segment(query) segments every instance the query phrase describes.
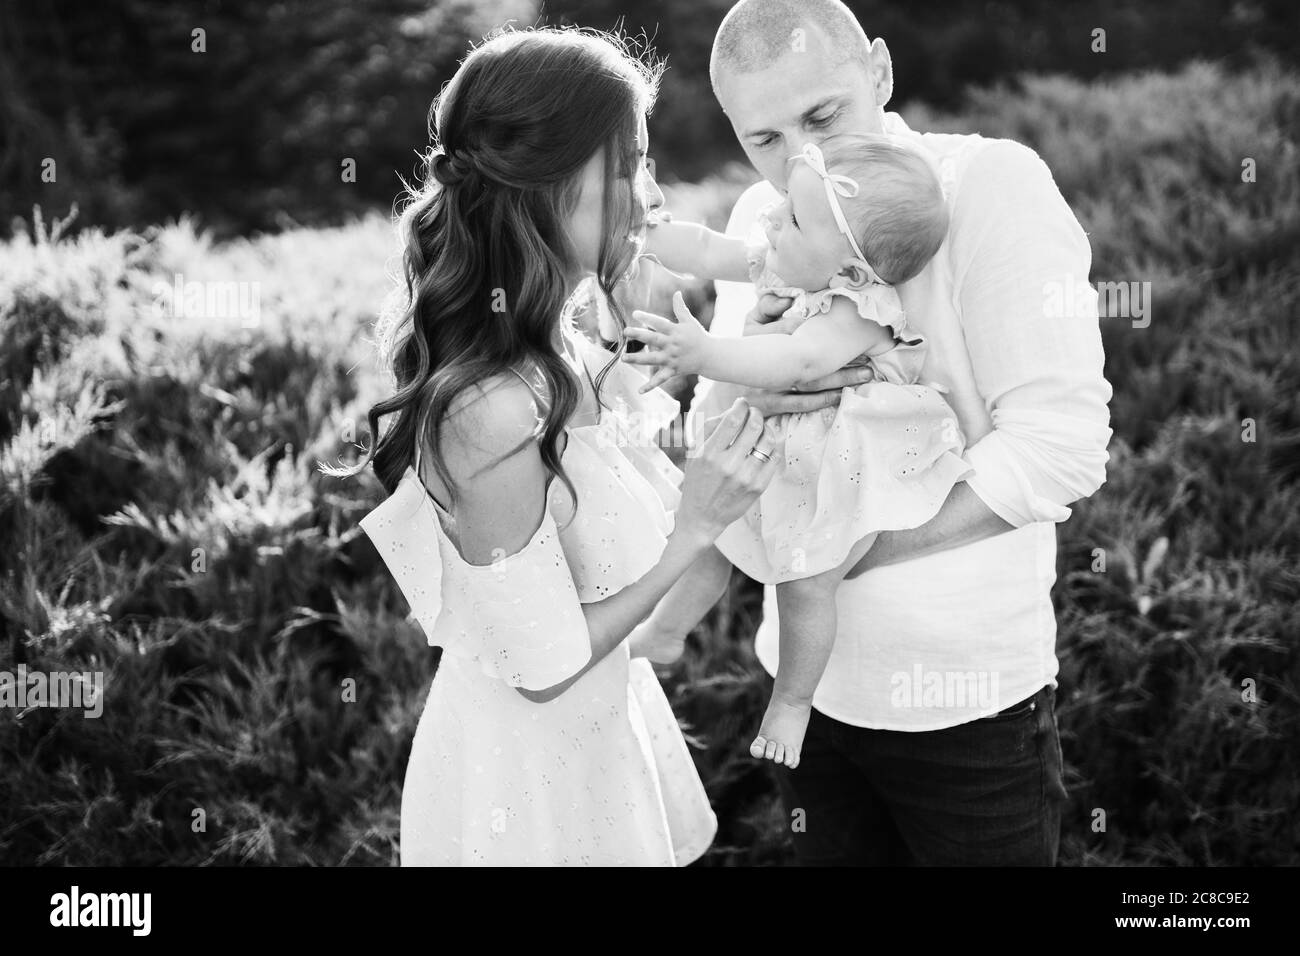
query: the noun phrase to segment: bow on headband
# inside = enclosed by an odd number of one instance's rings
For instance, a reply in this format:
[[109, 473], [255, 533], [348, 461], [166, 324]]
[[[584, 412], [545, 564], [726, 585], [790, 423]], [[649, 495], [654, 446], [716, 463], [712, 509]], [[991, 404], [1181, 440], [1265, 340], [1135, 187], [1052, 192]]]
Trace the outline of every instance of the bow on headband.
[[847, 239], [870, 281], [877, 284], [886, 285], [868, 261], [858, 244], [849, 225], [837, 196], [853, 197], [858, 194], [860, 187], [856, 181], [845, 175], [828, 173], [823, 152], [816, 143], [806, 143], [801, 152], [788, 158], [787, 163], [802, 159], [822, 178], [828, 202], [839, 230]]

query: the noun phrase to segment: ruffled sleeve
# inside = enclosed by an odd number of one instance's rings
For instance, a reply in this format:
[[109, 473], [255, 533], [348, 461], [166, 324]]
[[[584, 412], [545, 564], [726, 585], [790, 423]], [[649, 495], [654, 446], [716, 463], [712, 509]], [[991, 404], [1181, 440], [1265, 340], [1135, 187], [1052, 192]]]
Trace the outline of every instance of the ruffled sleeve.
[[476, 663], [484, 673], [514, 686], [538, 691], [575, 675], [591, 657], [590, 637], [572, 577], [549, 506], [532, 538], [520, 551], [483, 566], [470, 565], [463, 560], [443, 531], [435, 509], [412, 470], [407, 472], [392, 495], [360, 522], [406, 598], [430, 645], [442, 646], [444, 653]]
[[906, 327], [906, 315], [897, 291], [891, 286], [872, 283], [861, 287], [849, 286], [842, 276], [836, 276], [826, 290], [809, 294], [808, 315], [828, 312], [836, 295], [851, 299], [862, 318], [890, 329], [895, 338], [901, 337]]
[[837, 277], [828, 289], [808, 295], [808, 315], [828, 312], [836, 295], [850, 299], [863, 319], [874, 322], [890, 330], [895, 339], [895, 346], [886, 352], [870, 355], [864, 352], [846, 364], [847, 366], [870, 365], [876, 373], [875, 380], [905, 385], [918, 383], [926, 355], [925, 338], [918, 333], [906, 333], [906, 316], [897, 292], [892, 286], [873, 284], [862, 287], [848, 287], [841, 277]]
[[[643, 576], [658, 562], [673, 527], [683, 474], [659, 447], [660, 436], [680, 435], [680, 404], [660, 388], [638, 395], [647, 377], [633, 366], [620, 362], [611, 367], [601, 384], [602, 409], [599, 423], [570, 429], [570, 444], [563, 461], [581, 487], [576, 513], [557, 509], [561, 540], [581, 603], [602, 600]], [[594, 378], [612, 356], [594, 344], [584, 357]]]
[[[866, 357], [875, 372], [878, 380], [901, 385], [915, 384], [919, 381], [925, 360], [925, 341], [921, 335], [916, 334], [907, 339], [899, 340], [889, 351]], [[946, 388], [935, 387], [939, 392], [947, 392]]]

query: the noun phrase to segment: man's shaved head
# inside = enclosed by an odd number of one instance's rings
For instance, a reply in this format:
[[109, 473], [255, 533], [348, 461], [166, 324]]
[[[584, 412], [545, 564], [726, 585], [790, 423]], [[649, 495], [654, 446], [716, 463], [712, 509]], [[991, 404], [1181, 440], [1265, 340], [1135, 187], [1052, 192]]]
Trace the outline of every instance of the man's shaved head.
[[719, 77], [723, 72], [741, 74], [765, 69], [786, 54], [800, 50], [799, 43], [813, 40], [808, 35], [810, 30], [820, 32], [833, 67], [855, 58], [866, 68], [870, 47], [869, 40], [855, 16], [840, 0], [741, 0], [728, 11], [715, 36], [710, 63], [710, 78], [714, 91], [718, 89]]
[[880, 134], [885, 124], [884, 108], [893, 94], [892, 58], [882, 37], [870, 42], [851, 11], [839, 0], [741, 0], [728, 11], [716, 34], [709, 68], [713, 91], [748, 159], [765, 179], [777, 188], [785, 190], [788, 172], [787, 158], [800, 152], [807, 143], [817, 143], [838, 133]]

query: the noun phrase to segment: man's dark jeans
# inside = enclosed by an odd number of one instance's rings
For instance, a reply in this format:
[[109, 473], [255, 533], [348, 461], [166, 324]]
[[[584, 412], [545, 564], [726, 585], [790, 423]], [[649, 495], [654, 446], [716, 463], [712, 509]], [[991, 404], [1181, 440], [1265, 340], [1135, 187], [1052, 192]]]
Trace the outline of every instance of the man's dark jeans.
[[844, 724], [813, 709], [797, 770], [775, 767], [800, 866], [883, 865], [1055, 865], [1058, 850], [1062, 807], [1066, 796], [1062, 780], [1062, 758], [1054, 709], [1054, 688], [1049, 687], [993, 716], [937, 731], [907, 732], [866, 729]]

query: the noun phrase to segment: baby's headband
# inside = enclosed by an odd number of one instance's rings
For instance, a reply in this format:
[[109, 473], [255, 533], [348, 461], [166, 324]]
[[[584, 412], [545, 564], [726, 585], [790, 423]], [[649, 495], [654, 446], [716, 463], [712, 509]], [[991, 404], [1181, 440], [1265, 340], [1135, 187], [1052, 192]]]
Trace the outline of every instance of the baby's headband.
[[828, 202], [839, 230], [848, 240], [853, 251], [864, 268], [868, 278], [871, 282], [882, 285], [886, 284], [871, 265], [861, 250], [836, 195], [848, 197], [856, 196], [860, 188], [857, 182], [848, 176], [829, 173], [826, 167], [824, 155], [818, 145], [810, 142], [805, 144], [801, 152], [788, 158], [787, 162], [792, 162], [802, 159], [822, 178]]

